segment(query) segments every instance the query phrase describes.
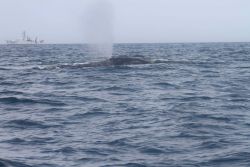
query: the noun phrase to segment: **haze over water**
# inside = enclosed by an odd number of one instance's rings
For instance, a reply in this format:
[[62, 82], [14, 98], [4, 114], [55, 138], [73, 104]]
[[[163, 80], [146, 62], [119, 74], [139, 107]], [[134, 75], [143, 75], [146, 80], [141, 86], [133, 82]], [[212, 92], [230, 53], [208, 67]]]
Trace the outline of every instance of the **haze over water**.
[[[250, 0], [187, 0], [189, 1], [178, 0], [108, 0], [114, 10], [114, 17], [113, 22], [114, 26], [113, 37], [115, 43], [153, 43], [204, 42], [249, 42], [250, 38], [250, 24], [249, 20], [250, 10]], [[7, 40], [13, 40], [19, 37], [22, 31], [25, 29], [30, 36], [37, 36], [49, 43], [88, 43], [85, 36], [85, 27], [90, 25], [84, 22], [86, 15], [92, 6], [99, 3], [105, 3], [101, 0], [70, 0], [22, 0], [0, 0], [0, 18], [1, 24], [0, 39], [0, 43], [4, 43]], [[101, 14], [100, 18], [104, 17]], [[99, 7], [92, 9], [92, 11]]]

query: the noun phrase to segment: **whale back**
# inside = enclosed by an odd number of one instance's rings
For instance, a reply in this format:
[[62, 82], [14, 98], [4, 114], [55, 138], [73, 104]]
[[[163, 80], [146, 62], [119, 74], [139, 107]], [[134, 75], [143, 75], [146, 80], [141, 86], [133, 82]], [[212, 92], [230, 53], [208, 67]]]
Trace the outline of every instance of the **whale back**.
[[141, 57], [137, 56], [130, 57], [128, 56], [116, 56], [115, 58], [115, 56], [109, 59], [109, 60], [112, 65], [129, 65], [144, 64], [150, 64], [151, 62], [150, 60], [144, 57], [140, 56]]

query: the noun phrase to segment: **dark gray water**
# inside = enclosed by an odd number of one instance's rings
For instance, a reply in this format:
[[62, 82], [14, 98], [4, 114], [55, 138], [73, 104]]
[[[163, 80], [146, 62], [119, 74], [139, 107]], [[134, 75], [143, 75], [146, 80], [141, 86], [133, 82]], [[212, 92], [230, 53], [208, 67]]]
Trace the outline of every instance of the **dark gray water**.
[[159, 63], [149, 63], [136, 65], [83, 67], [82, 64], [100, 60], [90, 56], [85, 46], [77, 45], [48, 45], [26, 46], [18, 45], [0, 46], [0, 167], [24, 167], [28, 166], [41, 167], [67, 167], [71, 166], [82, 167], [180, 167], [237, 167], [250, 167], [250, 43], [213, 43], [211, 44], [123, 44], [115, 45], [114, 56], [125, 55], [130, 56], [141, 55]]

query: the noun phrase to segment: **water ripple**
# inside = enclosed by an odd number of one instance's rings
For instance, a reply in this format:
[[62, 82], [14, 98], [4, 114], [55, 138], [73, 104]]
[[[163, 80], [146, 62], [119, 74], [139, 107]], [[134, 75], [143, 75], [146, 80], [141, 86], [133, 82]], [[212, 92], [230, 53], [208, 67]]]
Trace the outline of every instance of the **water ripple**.
[[250, 124], [250, 91], [249, 87], [250, 79], [250, 43], [206, 43], [198, 44], [185, 44], [115, 44], [114, 49], [114, 56], [120, 56], [124, 55], [148, 58], [156, 63], [137, 65], [106, 66], [87, 68], [83, 68], [87, 62], [100, 61], [88, 55], [92, 55], [85, 45], [0, 45], [0, 167], [67, 167], [71, 166], [104, 167], [171, 167], [210, 167], [214, 166], [227, 167], [250, 167], [250, 136], [249, 132]]

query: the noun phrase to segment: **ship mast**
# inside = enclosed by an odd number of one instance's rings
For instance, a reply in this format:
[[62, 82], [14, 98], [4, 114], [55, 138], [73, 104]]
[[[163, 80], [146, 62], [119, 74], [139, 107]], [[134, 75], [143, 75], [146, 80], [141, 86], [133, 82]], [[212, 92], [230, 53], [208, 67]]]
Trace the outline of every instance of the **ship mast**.
[[26, 41], [26, 31], [23, 31], [22, 37], [23, 35], [23, 41]]

